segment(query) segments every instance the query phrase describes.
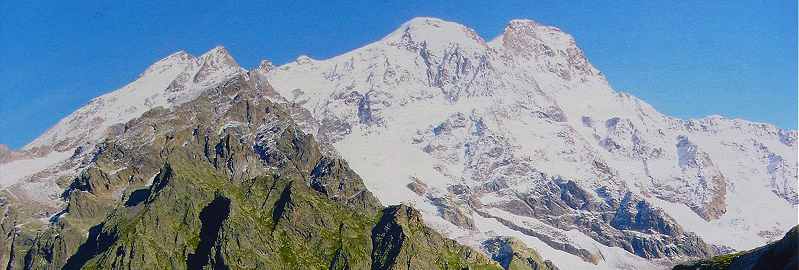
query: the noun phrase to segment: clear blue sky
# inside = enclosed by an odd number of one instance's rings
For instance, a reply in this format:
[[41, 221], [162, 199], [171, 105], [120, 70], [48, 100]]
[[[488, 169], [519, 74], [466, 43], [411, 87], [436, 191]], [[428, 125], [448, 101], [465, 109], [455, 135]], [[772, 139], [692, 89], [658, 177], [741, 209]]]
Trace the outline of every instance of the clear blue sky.
[[559, 27], [575, 36], [593, 64], [605, 73], [614, 88], [639, 96], [664, 113], [686, 118], [716, 114], [772, 123], [784, 128], [797, 129], [797, 0], [753, 1], [564, 1], [429, 1], [344, 1], [340, 3], [288, 1], [277, 3], [234, 1], [187, 1], [177, 4], [164, 1], [0, 1], [0, 143], [20, 148], [62, 118], [94, 97], [122, 86], [131, 81], [152, 62], [180, 49], [198, 55], [216, 45], [225, 45], [243, 66], [250, 68], [266, 57], [277, 64], [289, 62], [302, 53], [321, 59], [342, 53], [379, 39], [413, 16], [430, 16], [458, 22], [473, 28], [487, 39], [496, 36], [511, 18], [528, 18]]

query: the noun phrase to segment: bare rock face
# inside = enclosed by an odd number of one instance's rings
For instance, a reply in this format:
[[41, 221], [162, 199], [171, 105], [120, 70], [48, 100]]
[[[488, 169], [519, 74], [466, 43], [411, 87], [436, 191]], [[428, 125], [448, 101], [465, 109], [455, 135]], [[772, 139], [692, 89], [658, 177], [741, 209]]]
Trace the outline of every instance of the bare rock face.
[[[531, 217], [544, 222], [554, 227], [566, 230], [576, 229], [588, 235], [605, 245], [621, 247], [629, 252], [645, 258], [692, 257], [705, 257], [713, 254], [712, 249], [693, 233], [685, 232], [676, 221], [635, 194], [627, 192], [620, 200], [612, 198], [598, 198], [572, 181], [555, 180], [535, 193], [519, 195], [518, 199], [509, 201], [503, 205], [491, 205], [519, 216]], [[587, 261], [595, 261], [597, 255], [575, 247], [565, 249]], [[524, 223], [519, 223], [505, 219], [505, 223], [523, 227]]]

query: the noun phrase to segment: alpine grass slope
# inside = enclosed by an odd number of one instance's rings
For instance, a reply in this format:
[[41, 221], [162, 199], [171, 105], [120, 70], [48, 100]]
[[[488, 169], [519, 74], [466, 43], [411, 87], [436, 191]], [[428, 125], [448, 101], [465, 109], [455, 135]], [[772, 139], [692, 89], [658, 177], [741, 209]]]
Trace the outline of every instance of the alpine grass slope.
[[640, 99], [612, 89], [600, 71], [590, 64], [571, 36], [557, 28], [526, 20], [512, 20], [500, 36], [487, 41], [465, 26], [433, 18], [414, 18], [381, 40], [339, 56], [319, 61], [306, 56], [277, 67], [266, 61], [253, 70], [242, 69], [222, 46], [196, 57], [180, 51], [150, 66], [137, 80], [118, 90], [92, 100], [18, 152], [0, 147], [0, 183], [5, 213], [0, 228], [6, 236], [0, 247], [0, 262], [14, 269], [196, 268], [243, 269], [319, 268], [338, 269], [494, 269], [666, 269], [680, 262], [750, 249], [778, 239], [797, 222], [797, 133], [771, 125], [715, 116], [687, 121], [662, 114]]

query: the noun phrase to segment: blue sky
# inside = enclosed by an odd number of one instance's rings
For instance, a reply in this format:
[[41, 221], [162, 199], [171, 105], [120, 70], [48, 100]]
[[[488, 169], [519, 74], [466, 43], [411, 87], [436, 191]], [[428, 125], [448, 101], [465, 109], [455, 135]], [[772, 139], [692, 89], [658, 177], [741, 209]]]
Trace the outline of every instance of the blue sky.
[[796, 0], [753, 1], [427, 1], [284, 1], [280, 3], [235, 1], [191, 1], [166, 3], [170, 1], [0, 1], [0, 142], [18, 149], [68, 114], [100, 94], [114, 90], [131, 81], [151, 63], [181, 48], [197, 55], [217, 45], [225, 45], [244, 67], [251, 68], [266, 57], [279, 65], [303, 54], [320, 59], [340, 54], [381, 38], [412, 17], [430, 16], [458, 22], [473, 28], [487, 40], [496, 36], [510, 19], [527, 18], [557, 26], [573, 35], [592, 63], [605, 73], [615, 89], [632, 93], [652, 104], [663, 113], [685, 118], [699, 117], [714, 114], [772, 123], [784, 128], [797, 129], [797, 4]]

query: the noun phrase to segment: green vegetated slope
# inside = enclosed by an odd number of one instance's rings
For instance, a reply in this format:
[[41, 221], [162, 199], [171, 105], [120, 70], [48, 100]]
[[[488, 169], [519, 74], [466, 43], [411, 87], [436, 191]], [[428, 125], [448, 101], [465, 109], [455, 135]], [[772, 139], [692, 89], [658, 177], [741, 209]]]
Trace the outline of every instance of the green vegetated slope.
[[27, 229], [16, 232], [8, 258], [8, 269], [501, 269], [500, 265], [477, 251], [446, 238], [425, 226], [418, 211], [403, 205], [384, 208], [365, 187], [361, 179], [344, 161], [324, 152], [312, 137], [303, 133], [287, 114], [285, 106], [272, 103], [260, 95], [269, 91], [268, 86], [241, 76], [174, 110], [155, 109], [117, 129], [115, 135], [92, 150], [91, 166], [81, 175], [64, 183], [68, 207], [49, 225], [39, 230]]
[[696, 261], [678, 265], [673, 268], [675, 270], [745, 270], [754, 269], [792, 270], [799, 269], [799, 226], [795, 226], [780, 240], [752, 250], [717, 256], [707, 260]]

